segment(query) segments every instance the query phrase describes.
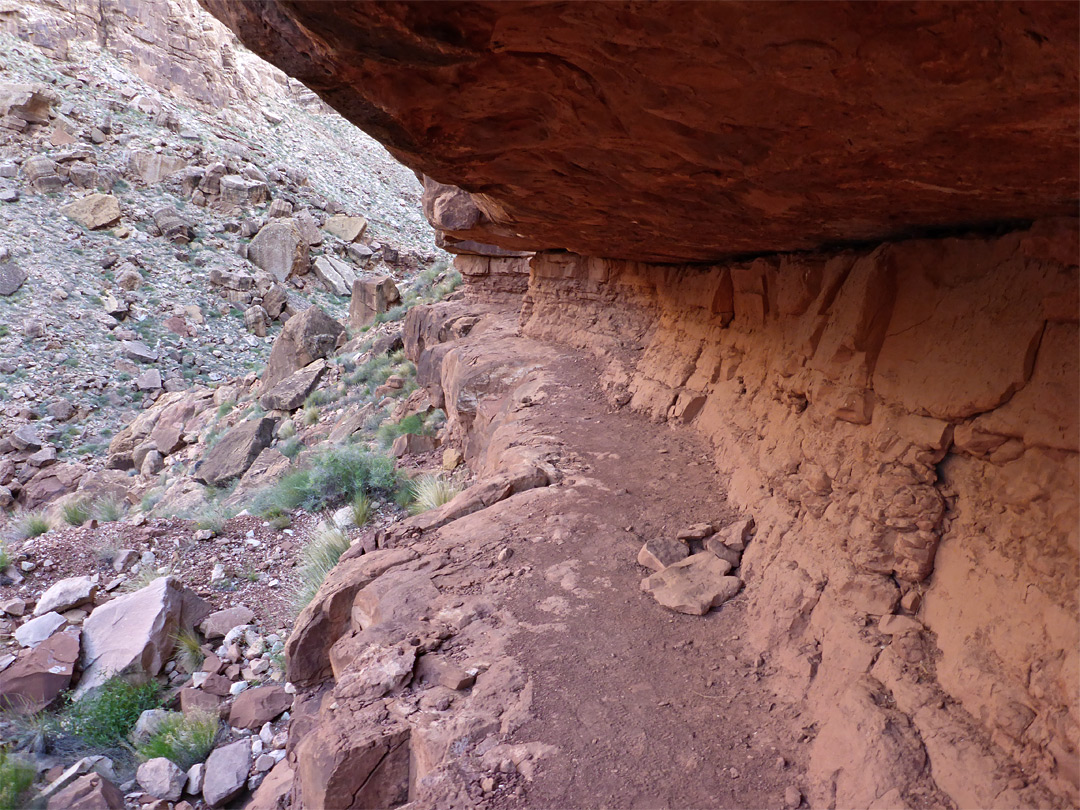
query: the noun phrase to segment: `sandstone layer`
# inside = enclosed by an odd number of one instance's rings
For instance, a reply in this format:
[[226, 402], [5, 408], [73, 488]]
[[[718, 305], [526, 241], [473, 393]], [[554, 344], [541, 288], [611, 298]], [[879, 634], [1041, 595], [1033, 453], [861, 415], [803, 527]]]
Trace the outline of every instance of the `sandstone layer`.
[[877, 240], [921, 229], [961, 227], [1074, 213], [1077, 196], [1078, 9], [1074, 3], [967, 4], [575, 3], [237, 2], [201, 0], [204, 6], [233, 29], [247, 46], [305, 84], [350, 120], [384, 143], [399, 160], [437, 181], [470, 191], [477, 211], [453, 216], [449, 236], [514, 249], [560, 248], [583, 254], [658, 261], [707, 260], [738, 254], [805, 249], [828, 243]]

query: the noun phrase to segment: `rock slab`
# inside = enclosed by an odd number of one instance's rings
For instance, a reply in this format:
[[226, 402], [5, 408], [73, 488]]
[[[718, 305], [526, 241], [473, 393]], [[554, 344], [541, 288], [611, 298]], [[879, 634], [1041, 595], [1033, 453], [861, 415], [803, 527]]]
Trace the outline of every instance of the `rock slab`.
[[726, 576], [731, 569], [730, 564], [720, 559], [710, 552], [706, 551], [691, 556], [642, 581], [641, 588], [652, 595], [659, 604], [677, 612], [693, 615], [703, 615], [711, 609], [720, 605], [737, 594], [742, 584], [738, 577]]

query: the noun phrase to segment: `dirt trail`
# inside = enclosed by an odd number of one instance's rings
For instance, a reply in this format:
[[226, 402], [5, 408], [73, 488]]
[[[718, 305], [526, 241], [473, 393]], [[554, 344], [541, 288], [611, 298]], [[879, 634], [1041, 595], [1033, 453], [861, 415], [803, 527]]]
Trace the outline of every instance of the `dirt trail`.
[[804, 761], [796, 739], [800, 732], [797, 712], [775, 704], [760, 678], [768, 665], [745, 650], [739, 639], [745, 616], [742, 596], [703, 617], [685, 616], [661, 607], [638, 587], [646, 572], [635, 560], [645, 538], [669, 535], [695, 522], [733, 520], [720, 480], [709, 461], [706, 447], [687, 429], [660, 426], [628, 411], [610, 412], [597, 386], [598, 373], [589, 358], [569, 353], [551, 372], [562, 384], [549, 402], [525, 416], [535, 430], [563, 440], [571, 458], [559, 515], [541, 509], [519, 525], [512, 546], [516, 560], [534, 568], [510, 590], [508, 605], [524, 631], [516, 634], [510, 650], [536, 687], [530, 719], [512, 735], [511, 742], [541, 741], [558, 745], [559, 752], [542, 760], [536, 777], [521, 796], [496, 798], [497, 807], [735, 808], [782, 807], [786, 788], [800, 785]]

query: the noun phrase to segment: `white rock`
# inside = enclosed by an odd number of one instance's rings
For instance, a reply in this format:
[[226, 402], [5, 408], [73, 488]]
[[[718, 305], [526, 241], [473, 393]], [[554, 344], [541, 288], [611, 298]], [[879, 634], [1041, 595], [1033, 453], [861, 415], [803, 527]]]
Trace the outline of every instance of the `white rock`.
[[97, 584], [90, 576], [63, 578], [56, 582], [44, 592], [38, 601], [34, 611], [34, 616], [40, 616], [49, 612], [62, 612], [93, 600], [97, 590]]
[[187, 779], [185, 787], [185, 792], [192, 795], [199, 795], [202, 791], [205, 763], [198, 763], [190, 767], [187, 773]]
[[231, 684], [229, 691], [230, 695], [235, 696], [246, 690], [248, 687], [247, 681], [239, 681]]
[[26, 622], [15, 631], [14, 636], [17, 642], [24, 647], [35, 647], [48, 638], [66, 623], [64, 619], [59, 613], [50, 612]]

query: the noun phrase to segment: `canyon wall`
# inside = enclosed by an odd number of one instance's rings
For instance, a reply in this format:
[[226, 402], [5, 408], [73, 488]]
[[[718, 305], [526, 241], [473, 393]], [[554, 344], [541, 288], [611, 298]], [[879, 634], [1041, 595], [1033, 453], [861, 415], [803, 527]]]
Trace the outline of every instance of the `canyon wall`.
[[657, 265], [548, 253], [535, 256], [522, 314], [523, 334], [591, 349], [606, 365], [604, 387], [613, 406], [642, 409], [658, 420], [691, 422], [714, 446], [716, 463], [729, 478], [729, 497], [757, 521], [757, 535], [743, 561], [753, 620], [746, 630], [776, 670], [774, 684], [783, 696], [806, 702], [815, 721], [814, 807], [900, 806], [920, 780], [931, 779], [961, 807], [1069, 806], [1077, 801], [1078, 689], [1078, 375], [1077, 222], [1066, 218], [999, 235], [888, 243], [861, 251], [779, 256], [711, 267]]

